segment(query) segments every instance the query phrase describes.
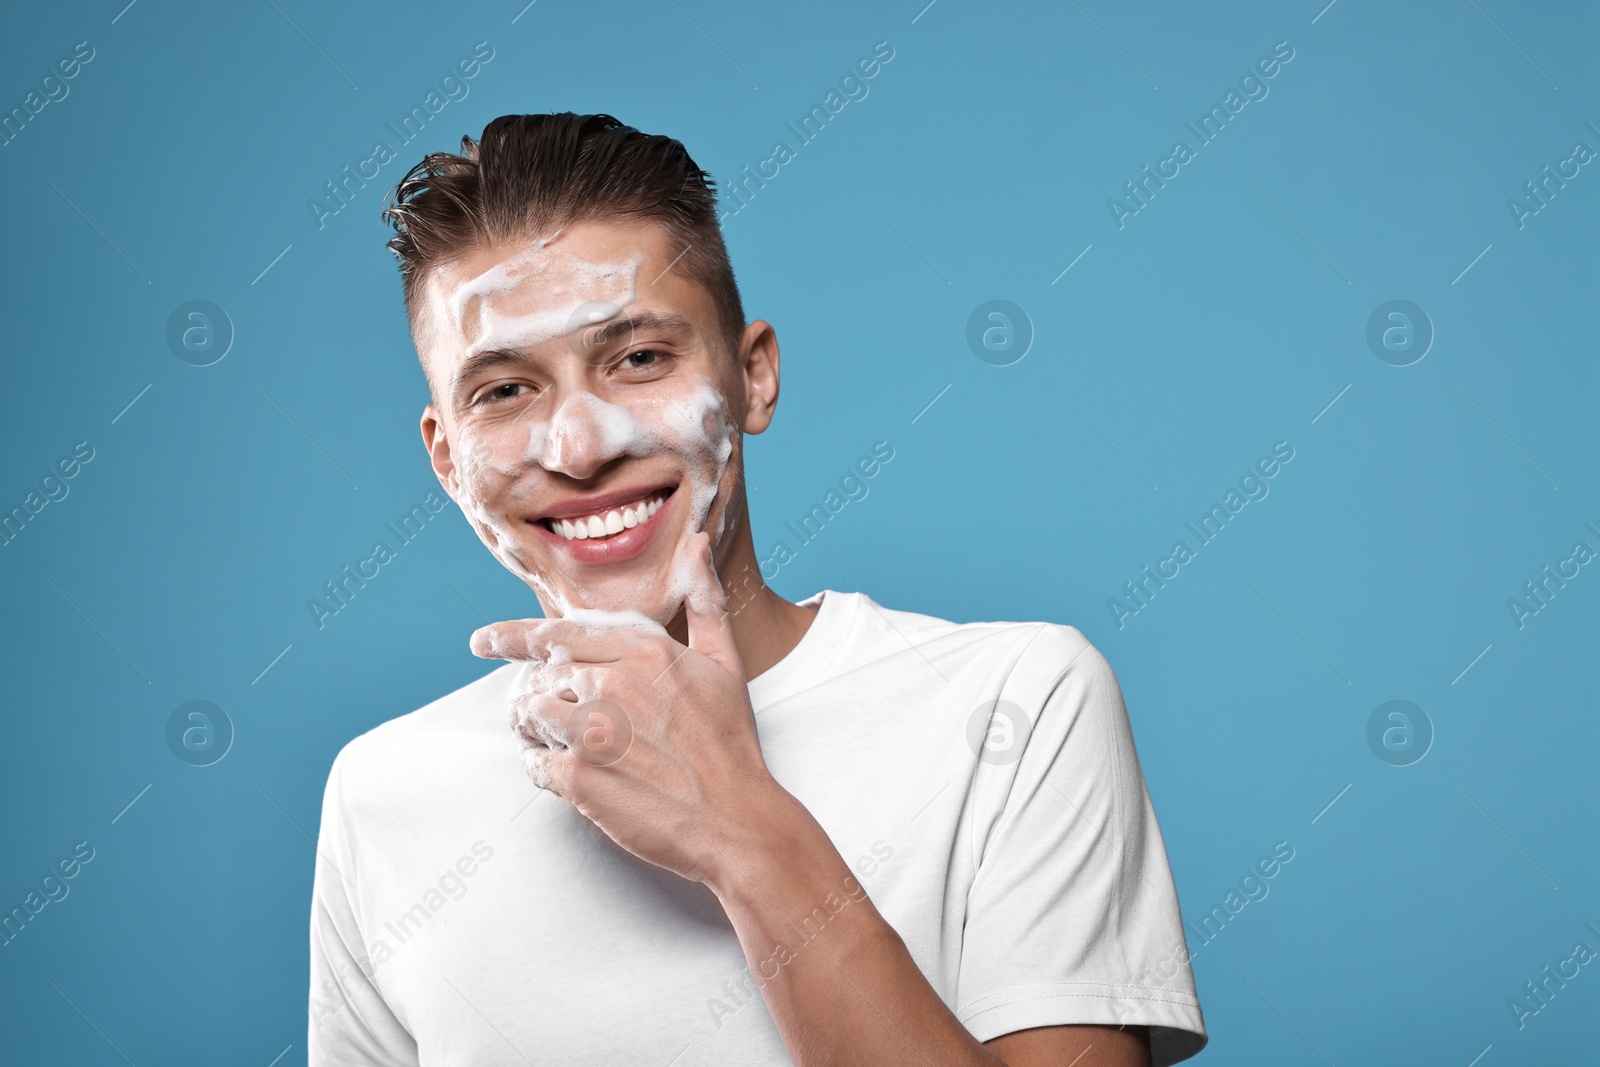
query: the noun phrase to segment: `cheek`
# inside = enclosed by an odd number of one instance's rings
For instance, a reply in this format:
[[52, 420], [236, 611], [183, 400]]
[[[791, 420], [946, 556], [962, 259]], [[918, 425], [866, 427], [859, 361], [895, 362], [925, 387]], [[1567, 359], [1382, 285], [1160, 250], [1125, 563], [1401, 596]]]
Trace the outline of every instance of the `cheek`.
[[487, 431], [464, 428], [459, 438], [456, 463], [457, 479], [463, 495], [472, 502], [481, 506], [499, 501], [507, 495], [520, 472], [523, 434], [512, 431], [511, 426], [502, 429]]
[[729, 413], [721, 395], [708, 379], [689, 379], [681, 388], [663, 396], [651, 413], [651, 418], [663, 441], [674, 451], [691, 458], [699, 465], [720, 470], [732, 453], [732, 434]]
[[707, 378], [688, 378], [674, 382], [631, 406], [634, 419], [643, 426], [654, 444], [650, 450], [673, 456], [684, 468], [686, 483], [684, 487], [689, 501], [689, 524], [692, 529], [703, 529], [715, 499], [726, 494], [725, 475], [733, 449], [733, 437], [727, 409], [721, 395]]
[[518, 484], [514, 474], [516, 467], [506, 461], [519, 450], [508, 448], [503, 434], [492, 434], [466, 429], [459, 435], [456, 452], [456, 475], [458, 503], [482, 540], [508, 568], [525, 577], [528, 567], [510, 547], [516, 542], [506, 514], [512, 510], [512, 502], [518, 494]]

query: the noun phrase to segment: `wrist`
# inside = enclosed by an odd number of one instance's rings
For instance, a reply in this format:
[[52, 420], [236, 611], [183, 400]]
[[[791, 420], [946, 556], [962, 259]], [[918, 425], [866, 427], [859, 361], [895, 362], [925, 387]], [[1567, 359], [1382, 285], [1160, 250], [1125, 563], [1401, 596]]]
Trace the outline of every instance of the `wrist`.
[[739, 829], [733, 840], [719, 850], [704, 882], [728, 910], [755, 902], [780, 899], [814, 881], [820, 884], [849, 874], [849, 870], [820, 825], [801, 802], [774, 781], [760, 798], [741, 798]]

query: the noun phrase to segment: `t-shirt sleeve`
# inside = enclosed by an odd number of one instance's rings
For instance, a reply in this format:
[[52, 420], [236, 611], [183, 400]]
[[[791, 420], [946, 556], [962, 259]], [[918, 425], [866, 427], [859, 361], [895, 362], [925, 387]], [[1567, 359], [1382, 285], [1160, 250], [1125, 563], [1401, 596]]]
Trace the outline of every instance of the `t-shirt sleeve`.
[[387, 1067], [408, 1067], [419, 1064], [416, 1043], [384, 999], [371, 978], [377, 970], [368, 953], [360, 925], [355, 880], [358, 873], [351, 845], [349, 811], [343, 793], [348, 747], [334, 760], [325, 790], [315, 865], [310, 932], [310, 982], [307, 1065], [383, 1065]]
[[1029, 644], [1008, 677], [1000, 698], [1031, 718], [1017, 759], [984, 760], [978, 771], [1002, 789], [1001, 807], [990, 823], [968, 901], [956, 998], [958, 1018], [980, 1042], [1022, 1029], [1061, 1024], [1142, 1025], [1150, 1027], [1153, 1067], [1175, 1063], [1196, 1054], [1207, 1041], [1164, 843], [1137, 757], [1120, 687], [1107, 660], [1074, 627], [1048, 626]]

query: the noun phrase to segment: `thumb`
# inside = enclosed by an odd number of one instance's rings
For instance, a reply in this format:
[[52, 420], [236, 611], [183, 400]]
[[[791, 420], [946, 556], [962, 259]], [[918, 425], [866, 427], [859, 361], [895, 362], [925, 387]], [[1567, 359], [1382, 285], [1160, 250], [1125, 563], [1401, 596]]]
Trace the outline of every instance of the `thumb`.
[[688, 647], [706, 656], [743, 679], [743, 666], [734, 637], [727, 596], [716, 574], [712, 556], [710, 535], [700, 530], [680, 544], [673, 568], [673, 593], [681, 597], [687, 625]]

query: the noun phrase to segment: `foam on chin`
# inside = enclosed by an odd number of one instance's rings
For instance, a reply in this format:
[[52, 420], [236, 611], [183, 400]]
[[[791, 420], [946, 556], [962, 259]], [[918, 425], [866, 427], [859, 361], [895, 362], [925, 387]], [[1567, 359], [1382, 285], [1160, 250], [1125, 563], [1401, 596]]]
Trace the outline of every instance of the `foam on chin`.
[[561, 617], [580, 626], [588, 633], [614, 628], [634, 628], [653, 633], [665, 634], [665, 628], [657, 621], [639, 612], [631, 610], [615, 611], [585, 608], [576, 608], [564, 612]]

